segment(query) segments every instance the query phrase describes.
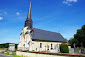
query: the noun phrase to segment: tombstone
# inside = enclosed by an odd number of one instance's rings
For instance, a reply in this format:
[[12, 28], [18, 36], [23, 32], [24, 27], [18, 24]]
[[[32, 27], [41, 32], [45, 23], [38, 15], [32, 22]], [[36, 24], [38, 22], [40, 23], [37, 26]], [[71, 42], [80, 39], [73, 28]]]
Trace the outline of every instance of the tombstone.
[[11, 51], [15, 51], [15, 44], [9, 44], [9, 46], [8, 50]]
[[74, 44], [74, 53], [76, 53], [75, 42]]
[[74, 49], [73, 48], [69, 48], [69, 53], [74, 53]]
[[81, 53], [84, 53], [84, 48], [81, 48]]
[[84, 53], [83, 43], [81, 41], [81, 53]]

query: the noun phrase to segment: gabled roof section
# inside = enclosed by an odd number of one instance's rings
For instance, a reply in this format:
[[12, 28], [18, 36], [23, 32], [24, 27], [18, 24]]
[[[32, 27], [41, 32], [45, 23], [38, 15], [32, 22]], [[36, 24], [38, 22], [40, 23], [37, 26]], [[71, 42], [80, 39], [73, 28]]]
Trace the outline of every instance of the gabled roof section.
[[48, 31], [35, 28], [33, 28], [33, 32], [34, 31], [32, 35], [32, 39], [35, 40], [42, 40], [49, 41], [62, 42], [66, 42], [66, 41], [60, 33], [59, 33]]

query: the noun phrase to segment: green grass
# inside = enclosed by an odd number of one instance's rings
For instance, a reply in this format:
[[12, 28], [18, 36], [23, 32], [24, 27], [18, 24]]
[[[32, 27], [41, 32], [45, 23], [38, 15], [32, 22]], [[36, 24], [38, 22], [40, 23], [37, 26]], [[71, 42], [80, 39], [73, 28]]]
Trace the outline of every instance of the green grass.
[[31, 50], [34, 51], [36, 50]]
[[16, 55], [16, 52], [11, 52], [13, 53], [9, 52], [6, 52], [8, 53], [2, 53], [0, 54], [12, 55]]
[[20, 56], [16, 55], [12, 57], [28, 57], [26, 56], [22, 56], [24, 55]]
[[7, 48], [0, 48], [0, 50], [7, 50]]
[[82, 53], [76, 53], [79, 54], [84, 54]]
[[13, 57], [22, 57], [24, 56], [20, 56], [16, 55], [16, 52], [11, 52], [13, 53], [10, 52], [6, 52], [8, 53], [0, 53], [1, 54], [9, 55], [13, 55]]
[[21, 57], [23, 56], [14, 55], [16, 56], [12, 56], [15, 57]]
[[44, 52], [46, 51], [42, 51], [40, 52]]

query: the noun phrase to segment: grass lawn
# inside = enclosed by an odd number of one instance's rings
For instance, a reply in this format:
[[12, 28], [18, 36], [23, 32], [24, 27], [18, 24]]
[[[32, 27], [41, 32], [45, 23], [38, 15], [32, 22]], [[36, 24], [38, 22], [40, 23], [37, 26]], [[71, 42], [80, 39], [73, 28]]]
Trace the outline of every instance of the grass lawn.
[[24, 57], [22, 56], [17, 56], [16, 53], [17, 52], [6, 52], [8, 53], [4, 52], [6, 53], [0, 53], [1, 54], [11, 55], [15, 55], [13, 57]]
[[12, 57], [21, 57], [23, 56], [19, 56], [15, 55], [15, 56]]
[[0, 50], [7, 50], [7, 48], [0, 48]]
[[2, 53], [0, 54], [12, 55], [16, 55], [16, 52], [6, 52], [8, 53], [4, 52], [6, 53]]

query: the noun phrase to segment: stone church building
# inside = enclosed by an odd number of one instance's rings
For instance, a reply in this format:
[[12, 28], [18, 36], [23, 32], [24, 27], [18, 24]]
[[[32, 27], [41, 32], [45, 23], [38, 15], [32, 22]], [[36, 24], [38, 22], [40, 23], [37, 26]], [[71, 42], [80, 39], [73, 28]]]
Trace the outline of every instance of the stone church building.
[[33, 22], [31, 18], [31, 1], [30, 4], [29, 11], [27, 17], [27, 18], [25, 22], [24, 28], [23, 28], [21, 33], [20, 36], [18, 47], [18, 50], [23, 50], [36, 51], [53, 51], [51, 50], [58, 52], [59, 52], [59, 48], [61, 43], [67, 43], [67, 42], [64, 38], [60, 33], [48, 31], [36, 28], [33, 28]]

